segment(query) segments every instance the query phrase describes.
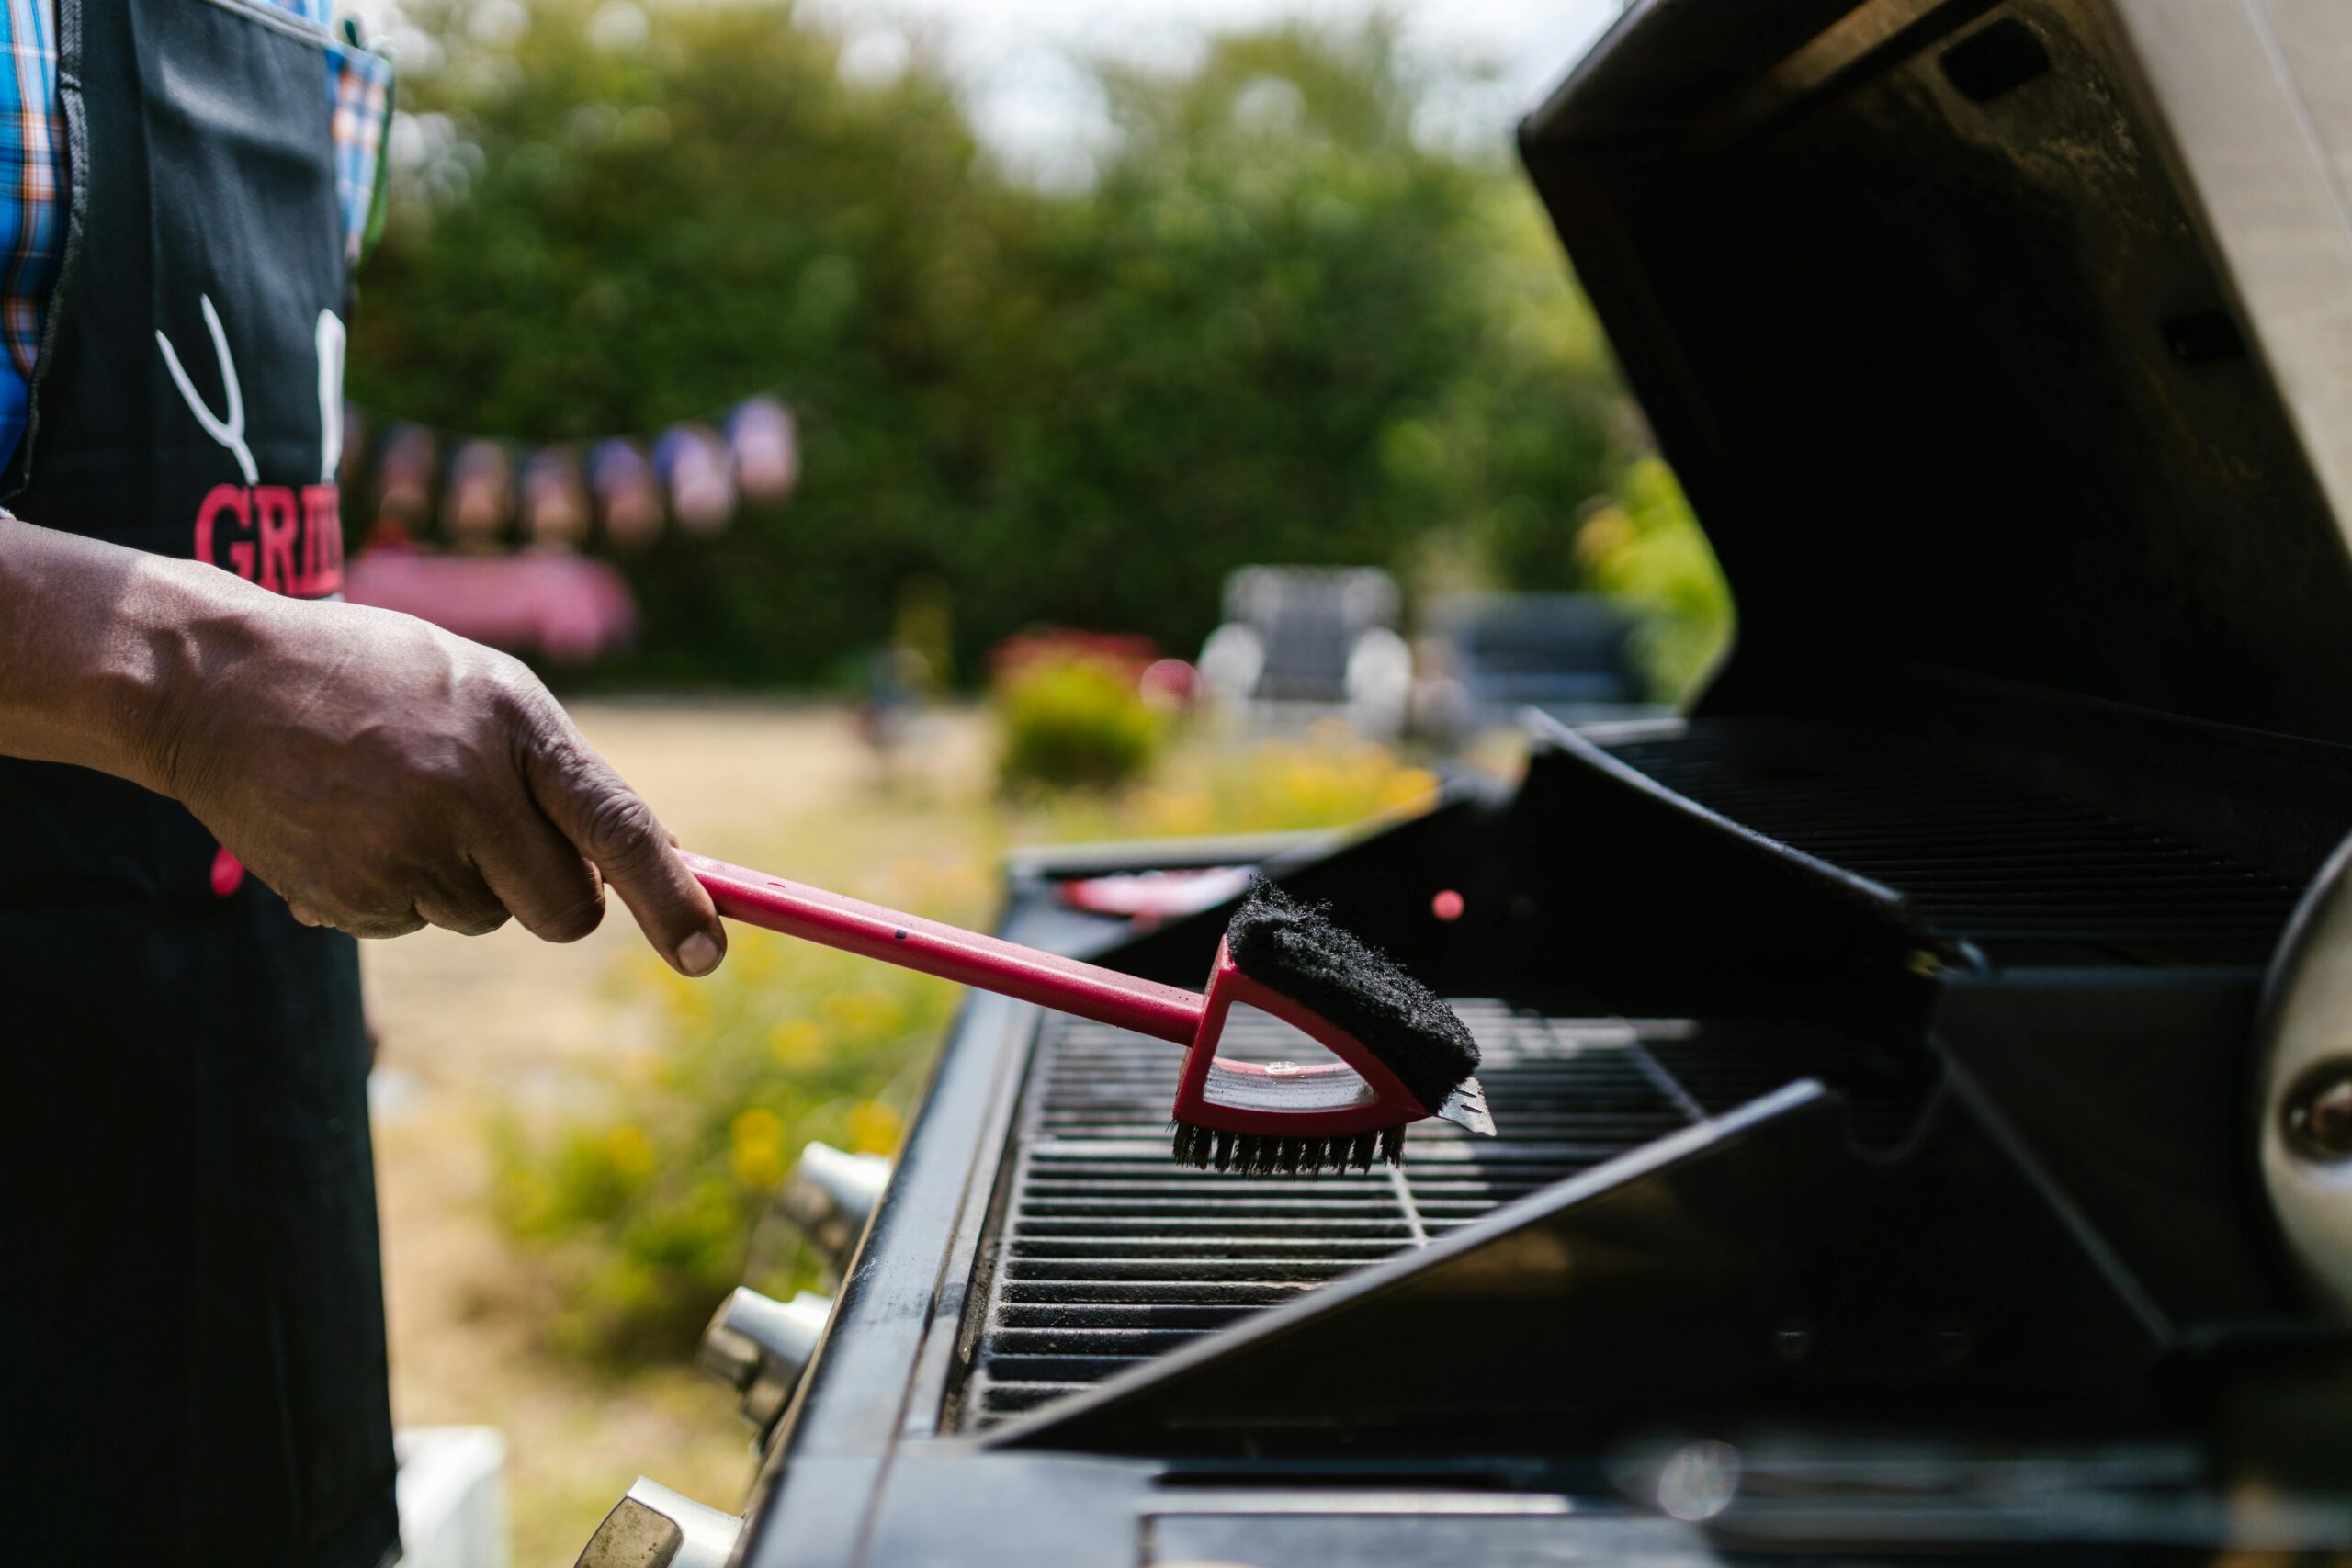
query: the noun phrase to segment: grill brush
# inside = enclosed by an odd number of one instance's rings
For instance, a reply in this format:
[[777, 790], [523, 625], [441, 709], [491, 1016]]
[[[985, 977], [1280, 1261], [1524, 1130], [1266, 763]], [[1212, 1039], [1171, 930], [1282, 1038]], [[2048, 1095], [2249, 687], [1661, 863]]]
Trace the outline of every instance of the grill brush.
[[[1475, 1077], [1479, 1054], [1465, 1026], [1432, 992], [1323, 915], [1261, 880], [1253, 885], [1222, 941], [1204, 994], [1160, 984], [689, 853], [683, 858], [727, 918], [1188, 1046], [1172, 1115], [1174, 1157], [1192, 1166], [1258, 1173], [1310, 1174], [1399, 1161], [1406, 1125], [1431, 1115], [1487, 1136], [1495, 1130]], [[1217, 1056], [1215, 1050], [1233, 1005], [1253, 1006], [1298, 1030], [1339, 1059], [1329, 1063], [1254, 1062]]]

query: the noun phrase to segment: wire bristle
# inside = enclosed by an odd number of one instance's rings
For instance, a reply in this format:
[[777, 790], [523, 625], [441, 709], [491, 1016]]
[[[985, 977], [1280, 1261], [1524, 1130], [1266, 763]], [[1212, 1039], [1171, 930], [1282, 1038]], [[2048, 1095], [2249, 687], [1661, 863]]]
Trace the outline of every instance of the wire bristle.
[[1174, 1160], [1188, 1167], [1249, 1175], [1283, 1175], [1312, 1176], [1371, 1170], [1376, 1160], [1393, 1167], [1401, 1162], [1406, 1129], [1403, 1125], [1329, 1138], [1301, 1138], [1231, 1132], [1180, 1122], [1173, 1123], [1170, 1150]]

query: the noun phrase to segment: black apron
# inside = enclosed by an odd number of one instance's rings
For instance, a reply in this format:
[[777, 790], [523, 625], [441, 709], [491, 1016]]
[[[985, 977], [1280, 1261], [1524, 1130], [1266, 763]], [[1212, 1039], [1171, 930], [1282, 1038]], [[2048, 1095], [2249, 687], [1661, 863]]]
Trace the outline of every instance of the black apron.
[[[181, 807], [123, 782], [73, 767], [0, 759], [0, 1470], [17, 1502], [0, 1535], [0, 1563], [377, 1564], [397, 1552], [382, 1300], [356, 943], [300, 924]], [[60, 92], [69, 129], [73, 220], [22, 443], [0, 491], [26, 521], [220, 565], [280, 592], [320, 597], [338, 589], [342, 559], [335, 490], [345, 276], [328, 128], [324, 33], [258, 0], [58, 0]]]

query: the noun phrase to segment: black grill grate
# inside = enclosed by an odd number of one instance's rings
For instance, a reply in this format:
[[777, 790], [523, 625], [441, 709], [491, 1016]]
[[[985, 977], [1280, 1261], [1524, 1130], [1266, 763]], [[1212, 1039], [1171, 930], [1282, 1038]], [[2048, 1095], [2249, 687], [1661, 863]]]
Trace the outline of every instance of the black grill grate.
[[[1042, 1017], [1005, 1208], [995, 1236], [978, 1340], [957, 1408], [964, 1429], [985, 1427], [1466, 1223], [1498, 1206], [1803, 1076], [1821, 1077], [1849, 1094], [1858, 1136], [1895, 1137], [1908, 1125], [1931, 1078], [1925, 1054], [1793, 1026], [1543, 1017], [1487, 1000], [1455, 1001], [1486, 1056], [1479, 1074], [1502, 1135], [1476, 1140], [1442, 1122], [1413, 1127], [1400, 1169], [1320, 1178], [1243, 1177], [1187, 1169], [1168, 1157], [1167, 1132], [1182, 1048], [1055, 1014]], [[1228, 1055], [1296, 1055], [1296, 1038], [1268, 1019], [1235, 1017], [1221, 1046]]]
[[2294, 907], [2300, 889], [2282, 878], [2064, 797], [2015, 784], [1879, 739], [1813, 727], [1717, 720], [1693, 723], [1676, 736], [1609, 742], [1609, 752], [1665, 787], [1769, 838], [1902, 893], [1926, 931], [2025, 957], [2085, 949], [2136, 962], [2222, 962], [2267, 956]]

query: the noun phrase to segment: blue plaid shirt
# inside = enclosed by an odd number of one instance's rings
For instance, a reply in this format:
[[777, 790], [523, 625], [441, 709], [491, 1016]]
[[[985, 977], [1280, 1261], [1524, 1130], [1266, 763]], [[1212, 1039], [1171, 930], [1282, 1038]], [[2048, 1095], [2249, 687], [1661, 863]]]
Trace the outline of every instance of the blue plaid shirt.
[[[66, 217], [65, 132], [57, 99], [54, 0], [0, 0], [8, 63], [0, 73], [0, 464], [12, 456], [26, 426], [28, 391], [49, 303], [62, 259]], [[347, 254], [356, 261], [367, 228], [390, 108], [390, 64], [372, 51], [331, 35], [327, 51], [327, 107]], [[326, 28], [331, 0], [273, 0], [282, 7]]]

